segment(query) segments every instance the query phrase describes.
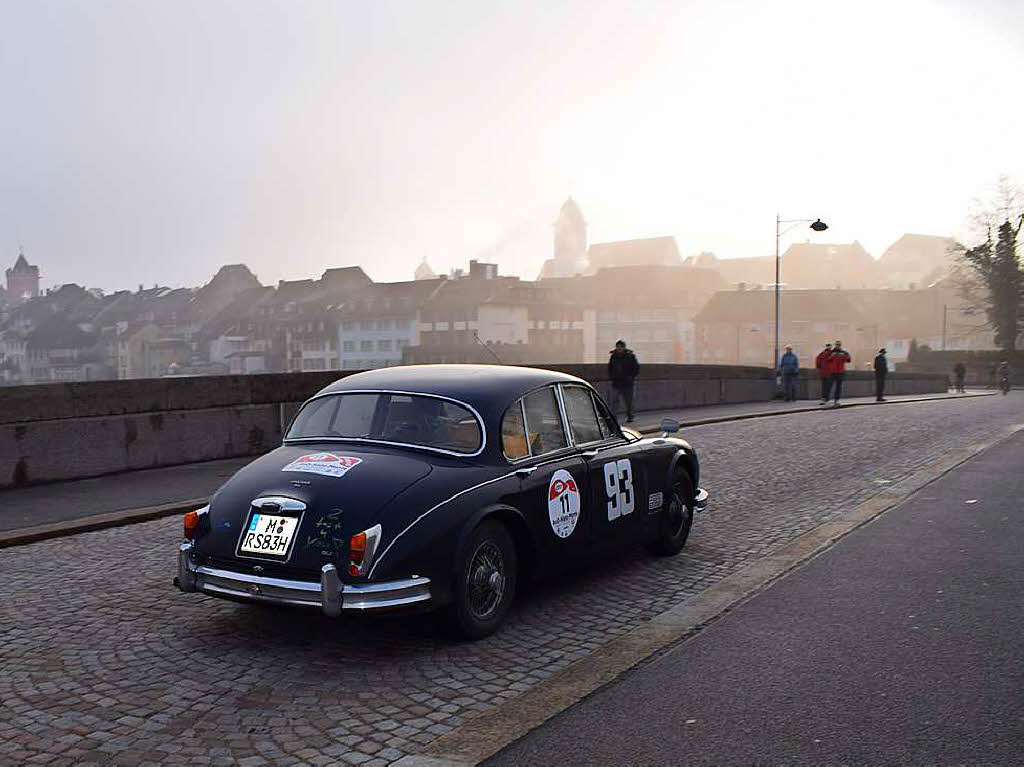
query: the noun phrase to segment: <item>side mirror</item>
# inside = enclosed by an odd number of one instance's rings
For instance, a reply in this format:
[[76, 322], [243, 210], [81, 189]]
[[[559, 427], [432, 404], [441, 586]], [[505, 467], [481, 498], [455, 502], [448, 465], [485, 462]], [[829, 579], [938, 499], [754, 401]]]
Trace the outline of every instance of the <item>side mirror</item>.
[[678, 432], [680, 428], [680, 424], [676, 419], [668, 418], [664, 418], [659, 426], [659, 430], [663, 432], [663, 436], [667, 436], [670, 434]]

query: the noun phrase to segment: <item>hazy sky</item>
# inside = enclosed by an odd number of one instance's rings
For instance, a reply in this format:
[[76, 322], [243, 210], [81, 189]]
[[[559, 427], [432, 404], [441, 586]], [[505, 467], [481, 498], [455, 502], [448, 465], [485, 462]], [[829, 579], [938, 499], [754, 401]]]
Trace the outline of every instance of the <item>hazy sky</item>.
[[1004, 172], [1024, 182], [1024, 108], [1020, 88], [1024, 64], [1024, 2], [987, 0], [672, 2], [525, 1], [367, 2], [0, 0], [0, 268], [13, 262], [20, 242], [50, 286], [71, 281], [106, 288], [202, 284], [220, 264], [246, 261], [264, 283], [317, 276], [329, 267], [359, 263], [376, 280], [408, 279], [423, 256], [440, 273], [476, 257], [498, 261], [502, 271], [533, 278], [551, 251], [551, 224], [567, 193], [581, 202], [592, 242], [672, 234], [685, 255], [708, 249], [726, 257], [769, 254], [773, 249], [774, 217], [823, 217], [832, 227], [820, 241], [861, 241], [875, 256], [904, 231], [957, 235], [963, 228], [969, 202]]

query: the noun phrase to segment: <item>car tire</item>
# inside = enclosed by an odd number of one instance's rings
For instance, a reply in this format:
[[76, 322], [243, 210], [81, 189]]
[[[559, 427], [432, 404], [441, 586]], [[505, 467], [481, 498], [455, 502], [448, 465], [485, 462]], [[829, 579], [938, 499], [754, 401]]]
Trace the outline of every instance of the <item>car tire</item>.
[[492, 634], [502, 623], [513, 601], [517, 584], [518, 562], [514, 543], [506, 527], [496, 520], [486, 520], [475, 529], [459, 555], [454, 586], [454, 601], [444, 612], [445, 623], [449, 633], [458, 638], [476, 640]]
[[679, 553], [685, 544], [692, 526], [694, 514], [693, 503], [694, 494], [692, 482], [684, 470], [678, 470], [668, 492], [664, 509], [660, 515], [658, 535], [647, 547], [651, 553], [661, 556], [670, 556]]

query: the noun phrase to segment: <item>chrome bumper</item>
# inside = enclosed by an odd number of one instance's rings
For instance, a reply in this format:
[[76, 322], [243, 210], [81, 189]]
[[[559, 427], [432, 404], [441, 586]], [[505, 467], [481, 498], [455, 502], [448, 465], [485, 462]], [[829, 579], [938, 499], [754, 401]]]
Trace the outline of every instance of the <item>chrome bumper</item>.
[[698, 488], [698, 490], [694, 500], [694, 508], [697, 513], [700, 513], [704, 511], [708, 508], [709, 500], [709, 495], [707, 491], [702, 488]]
[[178, 575], [174, 583], [185, 593], [200, 592], [214, 596], [276, 604], [319, 608], [329, 617], [337, 617], [343, 611], [382, 611], [410, 606], [430, 600], [430, 580], [425, 577], [414, 577], [402, 580], [359, 584], [343, 584], [334, 565], [323, 566], [319, 582], [283, 579], [238, 572], [196, 564], [193, 558], [193, 544], [184, 542], [179, 549]]

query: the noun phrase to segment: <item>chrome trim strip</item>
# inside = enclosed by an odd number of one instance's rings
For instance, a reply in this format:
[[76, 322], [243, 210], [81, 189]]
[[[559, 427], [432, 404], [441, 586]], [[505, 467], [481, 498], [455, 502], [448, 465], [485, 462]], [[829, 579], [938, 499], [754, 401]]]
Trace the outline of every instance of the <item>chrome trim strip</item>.
[[342, 584], [335, 565], [329, 564], [323, 567], [319, 582], [268, 577], [199, 565], [192, 561], [193, 546], [183, 543], [179, 552], [179, 567], [178, 588], [184, 592], [200, 592], [212, 595], [270, 603], [319, 608], [329, 617], [336, 617], [344, 611], [362, 611], [383, 610], [421, 603], [431, 600], [430, 579], [420, 576], [376, 583]]
[[370, 570], [368, 577], [372, 578], [377, 566], [386, 558], [386, 556], [395, 543], [407, 532], [420, 521], [437, 509], [443, 506], [462, 495], [485, 486], [516, 476], [516, 472], [514, 471], [462, 490], [437, 504], [420, 515], [404, 529], [393, 538], [381, 554], [379, 559], [374, 563]]
[[319, 593], [321, 588], [319, 582], [313, 582], [283, 579], [244, 573], [205, 566], [195, 566], [195, 575], [210, 577], [249, 584], [313, 593]]
[[694, 500], [694, 508], [697, 513], [703, 512], [707, 509], [709, 502], [709, 494], [704, 488], [699, 488]]
[[178, 587], [183, 593], [194, 593], [196, 590], [196, 581], [194, 569], [191, 563], [191, 557], [194, 546], [193, 542], [189, 541], [180, 544], [179, 550], [178, 571], [178, 576], [176, 580]]
[[343, 607], [342, 591], [343, 587], [336, 567], [332, 564], [323, 565], [321, 573], [321, 602], [323, 612], [329, 617], [336, 617], [340, 614]]
[[315, 395], [303, 403], [295, 417], [311, 402], [325, 397], [349, 394], [393, 394], [409, 396], [420, 396], [448, 401], [464, 407], [472, 413], [480, 428], [481, 438], [480, 447], [473, 453], [461, 452], [423, 445], [352, 437], [319, 437], [283, 438], [283, 444], [298, 444], [304, 442], [351, 442], [395, 446], [426, 450], [458, 457], [475, 457], [483, 453], [487, 444], [487, 431], [483, 418], [473, 406], [463, 401], [442, 395], [410, 391], [375, 389], [377, 390], [347, 390], [333, 391]]
[[307, 508], [305, 503], [296, 499], [280, 496], [265, 496], [254, 499], [250, 505], [260, 508], [271, 505], [276, 505], [281, 511], [303, 511]]
[[560, 383], [555, 385], [556, 393], [556, 398], [561, 418], [564, 435], [568, 446], [575, 447], [575, 439], [570, 427], [564, 403], [562, 385]]

